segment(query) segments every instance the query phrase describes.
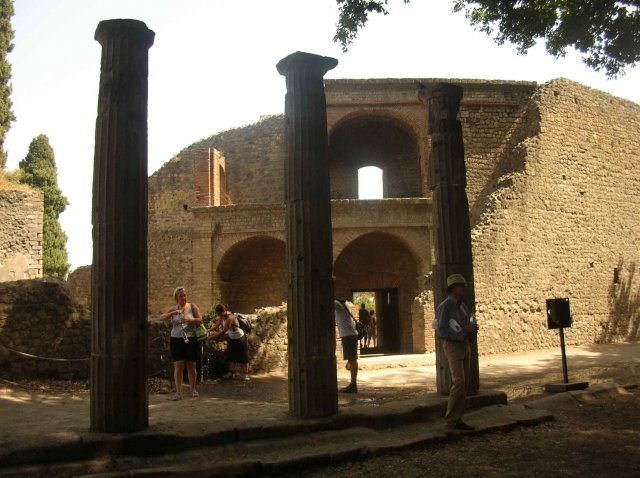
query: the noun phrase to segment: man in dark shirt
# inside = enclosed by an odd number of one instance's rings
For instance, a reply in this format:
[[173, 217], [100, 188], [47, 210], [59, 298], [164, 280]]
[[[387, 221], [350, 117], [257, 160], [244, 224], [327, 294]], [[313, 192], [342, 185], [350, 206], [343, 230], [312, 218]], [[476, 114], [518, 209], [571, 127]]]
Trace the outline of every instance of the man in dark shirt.
[[367, 344], [367, 340], [369, 335], [369, 328], [371, 320], [370, 313], [366, 310], [364, 302], [363, 304], [362, 302], [358, 317], [359, 322], [363, 325], [365, 333], [360, 342], [360, 348], [363, 349], [363, 344]]

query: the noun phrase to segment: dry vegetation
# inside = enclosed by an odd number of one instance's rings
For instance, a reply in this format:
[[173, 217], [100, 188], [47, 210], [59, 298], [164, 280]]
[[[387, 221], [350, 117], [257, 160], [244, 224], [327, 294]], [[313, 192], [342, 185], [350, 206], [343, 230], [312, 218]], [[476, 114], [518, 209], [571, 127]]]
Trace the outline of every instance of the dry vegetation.
[[28, 191], [33, 189], [29, 186], [21, 183], [19, 181], [20, 172], [18, 171], [9, 172], [11, 171], [0, 171], [0, 190], [17, 190]]

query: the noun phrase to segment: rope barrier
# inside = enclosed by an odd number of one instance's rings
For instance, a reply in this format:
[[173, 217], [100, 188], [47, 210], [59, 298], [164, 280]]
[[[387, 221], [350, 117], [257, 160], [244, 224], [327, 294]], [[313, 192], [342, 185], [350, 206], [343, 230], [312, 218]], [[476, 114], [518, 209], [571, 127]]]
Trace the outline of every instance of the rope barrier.
[[[49, 357], [44, 357], [19, 351], [6, 346], [7, 345], [0, 344], [0, 347], [9, 351], [17, 355], [33, 359], [57, 362], [70, 362], [89, 361], [90, 357], [83, 358], [69, 359]], [[157, 340], [162, 340], [165, 338], [162, 336], [158, 336], [148, 342], [151, 344]], [[163, 353], [165, 347], [163, 345]]]
[[89, 358], [68, 359], [48, 357], [43, 357], [15, 350], [11, 348], [4, 345], [0, 344], [1, 347], [17, 355], [25, 357], [34, 359], [51, 361], [58, 362], [69, 362], [84, 361], [88, 361], [91, 359]]

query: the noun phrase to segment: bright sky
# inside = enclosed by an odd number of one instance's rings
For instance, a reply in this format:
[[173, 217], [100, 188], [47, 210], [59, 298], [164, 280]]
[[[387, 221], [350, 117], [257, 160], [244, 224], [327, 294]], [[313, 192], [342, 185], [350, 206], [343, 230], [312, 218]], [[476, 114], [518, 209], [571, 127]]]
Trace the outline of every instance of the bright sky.
[[101, 46], [92, 38], [99, 20], [128, 17], [144, 21], [157, 34], [150, 50], [149, 105], [149, 173], [153, 172], [176, 153], [197, 140], [226, 129], [257, 121], [261, 115], [284, 112], [285, 83], [274, 67], [281, 58], [297, 50], [338, 58], [339, 64], [326, 78], [411, 78], [415, 77], [508, 79], [544, 82], [557, 77], [565, 77], [640, 103], [640, 73], [636, 69], [614, 82], [582, 65], [577, 55], [556, 61], [540, 47], [521, 57], [511, 45], [497, 46], [489, 38], [471, 28], [462, 14], [451, 13], [451, 0], [414, 0], [406, 6], [401, 0], [390, 0], [389, 16], [374, 16], [346, 55], [332, 41], [338, 14], [334, 0], [15, 0], [15, 48], [8, 58], [12, 65], [13, 108], [17, 117], [4, 142], [9, 154], [8, 169], [14, 169], [27, 152], [30, 141], [40, 133], [48, 135], [56, 156], [59, 185], [71, 203], [59, 219], [69, 238], [67, 247], [72, 268], [92, 263], [91, 224], [91, 190]]

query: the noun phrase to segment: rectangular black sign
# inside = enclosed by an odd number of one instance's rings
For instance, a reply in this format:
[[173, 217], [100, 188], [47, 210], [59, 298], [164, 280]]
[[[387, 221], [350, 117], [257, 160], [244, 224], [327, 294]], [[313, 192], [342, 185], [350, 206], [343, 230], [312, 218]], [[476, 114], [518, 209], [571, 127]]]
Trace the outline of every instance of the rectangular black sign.
[[570, 312], [569, 299], [567, 298], [546, 299], [547, 319], [547, 323], [548, 329], [568, 328], [571, 327], [572, 321]]

